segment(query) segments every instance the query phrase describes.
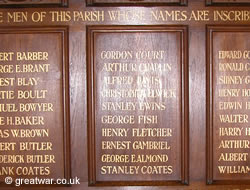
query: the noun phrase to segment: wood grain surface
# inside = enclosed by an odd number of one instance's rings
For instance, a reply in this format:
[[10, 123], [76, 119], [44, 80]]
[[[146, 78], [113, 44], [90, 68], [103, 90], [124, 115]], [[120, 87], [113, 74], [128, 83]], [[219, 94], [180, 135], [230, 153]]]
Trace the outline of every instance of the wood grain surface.
[[[87, 2], [80, 0], [70, 0], [67, 7], [62, 8], [54, 7], [34, 7], [24, 8], [4, 8], [0, 11], [5, 13], [17, 11], [22, 11], [26, 12], [30, 15], [35, 12], [44, 11], [50, 16], [49, 11], [70, 11], [73, 15], [73, 11], [104, 11], [105, 15], [105, 20], [98, 21], [84, 20], [80, 20], [60, 21], [60, 16], [58, 21], [52, 19], [48, 16], [41, 22], [32, 22], [30, 19], [26, 22], [10, 22], [5, 18], [4, 22], [0, 23], [1, 29], [13, 27], [18, 30], [24, 27], [34, 28], [38, 27], [53, 28], [64, 26], [68, 27], [69, 83], [70, 131], [70, 138], [71, 176], [80, 178], [81, 184], [68, 187], [28, 187], [24, 186], [17, 189], [23, 190], [34, 189], [50, 190], [54, 189], [63, 190], [67, 189], [82, 190], [180, 190], [246, 190], [250, 189], [249, 185], [239, 182], [235, 184], [227, 182], [228, 178], [222, 178], [227, 180], [220, 184], [207, 185], [207, 173], [211, 167], [207, 168], [206, 163], [212, 157], [207, 157], [206, 150], [208, 145], [206, 141], [208, 135], [212, 135], [206, 132], [206, 113], [208, 113], [209, 104], [206, 100], [207, 78], [206, 80], [207, 52], [207, 44], [206, 37], [207, 25], [226, 27], [238, 27], [243, 30], [249, 26], [250, 21], [236, 20], [214, 20], [214, 11], [250, 11], [250, 7], [245, 4], [228, 6], [228, 4], [210, 6], [206, 6], [205, 0], [189, 0], [186, 6], [171, 6], [163, 5], [159, 6], [152, 3], [145, 3], [144, 5], [124, 6], [119, 4], [113, 5], [108, 4], [104, 6], [87, 6]], [[91, 39], [87, 35], [87, 28], [94, 25], [104, 29], [114, 26], [116, 29], [130, 27], [135, 30], [140, 27], [151, 28], [167, 28], [180, 25], [184, 25], [188, 27], [187, 36], [188, 42], [187, 46], [188, 78], [184, 82], [189, 84], [187, 89], [188, 93], [189, 111], [188, 109], [189, 121], [189, 136], [188, 140], [189, 148], [189, 167], [188, 178], [189, 176], [189, 185], [182, 185], [178, 184], [166, 186], [166, 184], [158, 183], [149, 183], [150, 178], [145, 178], [146, 182], [139, 184], [128, 184], [128, 186], [117, 186], [117, 184], [100, 184], [104, 186], [89, 186], [90, 179], [88, 168], [93, 160], [88, 160], [89, 149], [88, 142], [88, 121], [95, 116], [89, 118], [88, 104], [94, 103], [88, 100], [89, 82], [88, 74], [90, 74], [87, 66], [89, 63], [87, 58], [88, 52], [98, 51], [94, 48], [88, 50], [87, 41]], [[163, 19], [159, 17], [158, 19], [152, 19], [151, 14], [162, 11], [183, 11], [190, 15], [193, 11], [196, 13], [201, 10], [205, 10], [210, 12], [208, 20], [201, 18], [199, 20], [189, 19], [183, 21], [176, 19]], [[248, 43], [249, 35], [244, 34], [240, 35], [247, 39], [243, 39], [233, 42], [232, 36], [223, 40], [220, 34], [216, 38], [220, 47], [229, 46], [236, 47], [249, 47]], [[138, 12], [143, 11], [145, 14], [142, 20], [140, 17], [129, 17], [128, 19], [114, 20], [109, 19], [109, 11], [117, 11]], [[162, 37], [154, 36], [154, 41], [163, 38], [169, 38], [163, 31]], [[112, 36], [117, 39], [123, 38], [125, 42], [128, 35], [121, 36], [116, 34]], [[111, 41], [99, 39], [106, 42], [111, 47], [117, 44]], [[8, 187], [5, 186], [1, 189], [8, 190], [13, 190], [17, 188], [12, 186]], [[109, 180], [109, 177], [100, 177], [99, 175], [98, 180]], [[104, 38], [107, 31], [98, 36]], [[1, 49], [6, 46], [7, 41], [4, 45], [1, 42]], [[47, 43], [40, 42], [42, 46], [46, 47]], [[120, 180], [121, 176], [115, 176], [115, 178]], [[91, 57], [91, 59], [98, 59], [98, 57]], [[153, 43], [149, 39], [147, 43]], [[172, 36], [176, 35], [174, 30]], [[180, 122], [176, 118], [175, 122]], [[121, 180], [126, 180], [124, 176]], [[220, 176], [215, 175], [216, 179]], [[151, 177], [155, 179], [156, 175]], [[237, 180], [242, 178], [238, 176]], [[177, 18], [181, 18], [180, 14]], [[245, 180], [249, 180], [249, 176]], [[164, 44], [167, 42], [163, 40]]]

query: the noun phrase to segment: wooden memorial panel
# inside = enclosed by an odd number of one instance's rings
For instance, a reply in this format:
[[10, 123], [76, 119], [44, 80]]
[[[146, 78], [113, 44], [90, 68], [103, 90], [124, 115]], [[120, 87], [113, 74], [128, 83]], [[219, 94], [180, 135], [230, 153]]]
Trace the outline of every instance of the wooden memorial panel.
[[15, 6], [18, 7], [33, 6], [31, 7], [38, 6], [45, 6], [67, 6], [68, 4], [68, 0], [0, 0], [0, 7], [11, 7]]
[[188, 91], [187, 32], [187, 27], [183, 26], [89, 26], [87, 30], [87, 43], [88, 57], [87, 61], [88, 99], [88, 127], [89, 185], [157, 185], [188, 184]]
[[221, 5], [227, 6], [229, 5], [233, 6], [237, 5], [241, 6], [242, 5], [250, 5], [250, 0], [206, 0], [206, 5], [216, 5], [214, 6]]
[[67, 28], [63, 27], [41, 28], [8, 28], [0, 30], [0, 39], [1, 43], [0, 50], [0, 119], [0, 160], [1, 164], [0, 171], [0, 182], [4, 182], [5, 177], [20, 178], [70, 178], [70, 172], [69, 134], [68, 75], [68, 59]]
[[[87, 5], [92, 6], [158, 6], [175, 5], [179, 5], [179, 6], [183, 5], [187, 5], [187, 0], [85, 0], [87, 1]], [[123, 16], [122, 14], [121, 16]]]
[[207, 31], [207, 133], [208, 137], [207, 141], [208, 145], [207, 164], [207, 179], [209, 184], [214, 183], [236, 183], [241, 184], [245, 183], [249, 184], [250, 176], [250, 137], [250, 130], [249, 126], [250, 116], [250, 91], [249, 87], [250, 79], [249, 73], [250, 69], [250, 26], [208, 26]]

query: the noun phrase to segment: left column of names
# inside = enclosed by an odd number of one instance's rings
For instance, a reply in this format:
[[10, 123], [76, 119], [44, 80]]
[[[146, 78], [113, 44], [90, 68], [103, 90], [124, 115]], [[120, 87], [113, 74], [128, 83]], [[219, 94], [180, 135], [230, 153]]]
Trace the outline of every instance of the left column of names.
[[[0, 40], [3, 42], [0, 48], [0, 147], [0, 181], [4, 181], [4, 177], [9, 176], [15, 178], [66, 178], [69, 171], [69, 157], [68, 152], [69, 144], [68, 105], [68, 77], [67, 72], [68, 70], [65, 47], [65, 29], [48, 29], [50, 31], [36, 29], [30, 33], [24, 29], [20, 32], [0, 33]], [[49, 33], [53, 30], [55, 33]]]

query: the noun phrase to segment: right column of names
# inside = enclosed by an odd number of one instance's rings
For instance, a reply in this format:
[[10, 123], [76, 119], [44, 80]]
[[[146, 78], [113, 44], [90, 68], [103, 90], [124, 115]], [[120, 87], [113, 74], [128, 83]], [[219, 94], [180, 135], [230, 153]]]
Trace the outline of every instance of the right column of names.
[[214, 180], [244, 180], [249, 179], [250, 165], [249, 153], [250, 143], [249, 135], [250, 136], [249, 116], [250, 104], [249, 98], [250, 96], [250, 90], [249, 86], [250, 82], [250, 77], [249, 73], [250, 69], [250, 59], [249, 32], [241, 32], [234, 28], [232, 32], [227, 28], [227, 32], [221, 31], [213, 31], [212, 48], [212, 85], [210, 88], [210, 92], [212, 89], [212, 127], [213, 131], [212, 135], [213, 143], [213, 174]]

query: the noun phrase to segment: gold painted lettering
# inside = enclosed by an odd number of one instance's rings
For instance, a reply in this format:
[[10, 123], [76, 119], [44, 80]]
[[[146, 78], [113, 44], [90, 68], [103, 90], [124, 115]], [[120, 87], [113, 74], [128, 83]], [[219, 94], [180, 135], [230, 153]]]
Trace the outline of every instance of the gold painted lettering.
[[19, 106], [19, 111], [22, 112], [38, 112], [36, 111], [41, 112], [52, 112], [54, 111], [53, 106], [53, 104], [51, 103], [27, 103], [23, 104], [25, 103], [20, 103]]
[[220, 119], [220, 122], [223, 123], [248, 123], [248, 115], [244, 114], [221, 114], [219, 115]]
[[23, 64], [21, 65], [16, 65], [16, 72], [19, 73], [37, 73], [44, 72], [44, 73], [49, 71], [50, 64]]
[[0, 125], [5, 125], [5, 117], [0, 117]]
[[71, 12], [69, 11], [50, 11], [49, 13], [51, 14], [52, 18], [52, 22], [69, 22], [71, 19]]
[[0, 61], [12, 61], [13, 59], [14, 52], [0, 52]]
[[0, 87], [9, 86], [13, 86], [14, 84], [15, 78], [0, 78]]
[[0, 138], [7, 138], [11, 135], [9, 135], [9, 130], [8, 129], [2, 130], [0, 128]]
[[104, 124], [134, 124], [135, 122], [135, 116], [133, 115], [103, 115], [101, 118], [101, 122]]
[[55, 155], [26, 155], [26, 161], [27, 163], [42, 164], [47, 164], [56, 163], [55, 160]]
[[222, 110], [238, 110], [242, 109], [242, 102], [219, 102], [219, 109]]
[[102, 148], [103, 150], [108, 149], [112, 149], [123, 150], [125, 149], [129, 150], [130, 148], [130, 146], [131, 142], [129, 141], [102, 141]]
[[158, 122], [158, 116], [156, 115], [139, 115], [138, 118], [138, 123], [141, 124], [141, 123], [144, 124], [157, 124]]
[[13, 67], [15, 66], [11, 65], [0, 65], [0, 73], [14, 73]]
[[102, 166], [101, 169], [101, 173], [102, 175], [109, 174], [124, 174], [129, 175], [138, 174], [139, 166]]
[[218, 166], [219, 172], [222, 173], [232, 174], [243, 173], [249, 173], [250, 171], [250, 167], [248, 166]]
[[25, 163], [24, 156], [25, 155], [0, 155], [0, 163], [9, 164], [14, 164]]
[[239, 149], [246, 148], [250, 148], [250, 141], [248, 140], [222, 140], [220, 143], [219, 148], [228, 149]]
[[164, 154], [156, 155], [143, 155], [131, 154], [131, 163], [160, 163], [160, 162], [164, 163], [168, 162], [168, 155]]
[[3, 23], [3, 12], [0, 12], [0, 23]]
[[115, 20], [120, 21], [124, 21], [141, 20], [141, 21], [145, 20], [145, 11], [141, 10], [127, 10], [125, 11], [119, 10], [117, 11], [108, 11], [109, 18], [111, 21], [115, 21]]
[[167, 174], [172, 174], [173, 172], [173, 166], [169, 166], [166, 165], [162, 166], [142, 166], [141, 171], [142, 174], [152, 175]]
[[18, 112], [18, 109], [17, 109], [15, 104], [0, 104], [0, 113], [3, 112], [3, 113], [8, 112]]
[[103, 163], [129, 163], [130, 159], [129, 161], [129, 155], [122, 155], [110, 154], [112, 155], [108, 154], [105, 154], [101, 156], [101, 159]]
[[129, 129], [123, 128], [102, 128], [102, 136], [105, 137], [112, 137], [116, 136], [123, 137], [127, 137], [128, 135], [128, 133]]
[[230, 162], [241, 161], [247, 161], [248, 153], [221, 153], [218, 161], [226, 161]]
[[250, 128], [246, 128], [245, 130], [245, 134], [246, 136], [250, 136]]
[[133, 149], [136, 150], [145, 150], [143, 149], [152, 150], [170, 150], [171, 148], [167, 141], [134, 141], [132, 144]]
[[5, 176], [3, 175], [8, 176], [15, 175], [14, 171], [14, 167], [1, 167], [0, 170], [0, 176]]
[[125, 60], [132, 59], [133, 57], [132, 51], [102, 51], [100, 55], [101, 55], [101, 59], [106, 60], [104, 59], [113, 60]]
[[0, 91], [0, 99], [14, 99], [14, 91]]
[[172, 129], [170, 128], [132, 128], [132, 136], [135, 137], [171, 137], [172, 135]]
[[48, 175], [50, 174], [50, 170], [49, 167], [18, 167], [17, 166], [15, 174], [16, 173], [17, 175], [24, 176], [33, 176], [44, 175]]
[[89, 22], [104, 21], [105, 19], [105, 15], [104, 11], [73, 11], [74, 22], [75, 21], [91, 21]]
[[240, 89], [228, 89], [224, 88], [226, 89], [219, 89], [219, 97], [239, 97], [240, 93]]
[[44, 117], [42, 116], [18, 116], [12, 117], [8, 116], [7, 118], [6, 116], [7, 125], [15, 125], [19, 126], [22, 125], [26, 126], [31, 125], [43, 125], [45, 124]]
[[15, 150], [16, 146], [16, 143], [14, 142], [0, 142], [0, 151], [11, 151]]
[[191, 12], [191, 16], [189, 18], [189, 22], [190, 20], [201, 21], [209, 21], [209, 11], [207, 10], [196, 10], [198, 11], [193, 11]]
[[22, 151], [52, 151], [52, 143], [50, 142], [19, 142], [19, 150]]
[[38, 84], [39, 78], [17, 78], [17, 86], [36, 86]]
[[48, 59], [48, 52], [17, 52], [16, 54], [17, 58], [16, 56], [17, 61], [47, 61]]
[[[225, 72], [228, 71], [239, 71], [237, 72], [242, 71], [244, 71], [245, 68], [246, 72], [248, 67], [247, 68], [245, 63], [245, 67], [243, 63], [219, 63], [219, 71]], [[223, 54], [224, 55], [220, 55], [221, 57], [223, 56], [227, 56]]]
[[45, 99], [47, 94], [48, 90], [28, 90], [22, 91], [24, 90], [18, 90], [17, 93], [17, 99]]
[[187, 11], [177, 11], [179, 10], [173, 11], [166, 11], [157, 10], [149, 12], [151, 13], [151, 20], [162, 21], [166, 21], [170, 20], [175, 21], [186, 21], [188, 17], [187, 16]]
[[224, 10], [220, 11], [214, 11], [214, 21], [220, 21], [218, 20], [225, 21], [249, 21], [250, 19], [250, 11], [233, 11]]
[[49, 129], [10, 129], [11, 133], [14, 138], [28, 138], [45, 137], [49, 137]]
[[226, 128], [221, 127], [220, 129], [219, 127], [219, 136], [241, 136], [242, 134], [243, 128], [234, 127], [230, 127]]
[[27, 11], [25, 12], [8, 12], [7, 14], [7, 18], [8, 22], [20, 23], [27, 22], [28, 20], [28, 13]]

